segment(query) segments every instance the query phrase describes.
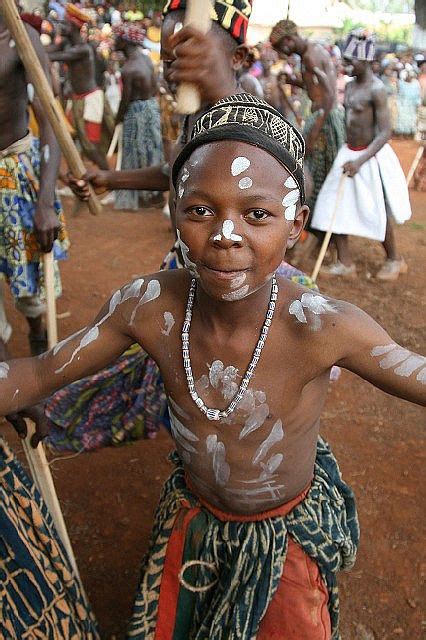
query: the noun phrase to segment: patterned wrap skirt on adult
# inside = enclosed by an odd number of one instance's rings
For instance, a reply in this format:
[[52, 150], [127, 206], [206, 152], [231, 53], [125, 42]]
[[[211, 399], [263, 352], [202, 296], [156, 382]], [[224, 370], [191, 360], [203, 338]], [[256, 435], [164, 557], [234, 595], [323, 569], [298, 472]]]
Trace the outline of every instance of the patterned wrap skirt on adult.
[[[398, 159], [390, 145], [386, 144], [371, 159], [364, 163], [354, 177], [345, 178], [343, 193], [332, 231], [337, 234], [345, 234], [364, 237], [374, 240], [384, 241], [387, 223], [387, 207], [394, 221], [398, 224], [402, 224], [411, 217], [411, 209], [406, 179]], [[311, 227], [326, 232], [329, 228], [342, 174], [342, 167], [346, 162], [356, 161], [366, 150], [355, 150], [343, 145], [319, 194], [311, 222]]]
[[[305, 497], [287, 515], [246, 520], [219, 518], [197, 498], [188, 486], [182, 464], [177, 454], [171, 454], [176, 469], [165, 483], [157, 510], [149, 550], [144, 561], [127, 638], [142, 640], [255, 640], [262, 620], [278, 589], [286, 558], [290, 538], [317, 564], [328, 593], [328, 606], [332, 640], [339, 639], [339, 601], [336, 576], [338, 570], [351, 568], [355, 561], [359, 537], [358, 521], [353, 493], [343, 481], [336, 461], [327, 444], [319, 438], [313, 481]], [[176, 545], [176, 539], [183, 537], [183, 543]], [[160, 618], [164, 625], [167, 629], [160, 627]]]
[[[39, 294], [44, 297], [43, 261], [34, 232], [34, 217], [38, 197], [40, 173], [40, 140], [29, 138], [26, 151], [3, 156], [0, 151], [0, 271], [9, 283], [14, 298], [29, 297]], [[59, 199], [54, 199], [54, 211], [60, 223], [59, 235], [53, 246], [55, 262], [55, 292], [58, 297], [61, 293], [61, 283], [56, 261], [66, 257], [69, 244], [62, 208]]]
[[[331, 168], [341, 146], [345, 143], [345, 136], [344, 110], [339, 105], [329, 113], [325, 121], [315, 144], [313, 153], [305, 157], [305, 163], [311, 174], [313, 181], [313, 190], [307, 201], [310, 211], [313, 212], [318, 194]], [[310, 115], [306, 120], [303, 132], [305, 140], [319, 116], [318, 110]]]
[[33, 640], [37, 638], [53, 640], [99, 640], [97, 626], [79, 580], [74, 574], [65, 551], [56, 531], [50, 514], [38, 491], [4, 440], [0, 437], [0, 637], [4, 640]]
[[[131, 102], [125, 115], [123, 123], [123, 149], [122, 170], [143, 168], [155, 165], [160, 165], [164, 162], [161, 132], [160, 110], [156, 96], [146, 100], [138, 100]], [[152, 198], [158, 197], [160, 192], [143, 190], [117, 190], [115, 204], [115, 209], [125, 209], [136, 210], [140, 208], [141, 204], [148, 204]]]

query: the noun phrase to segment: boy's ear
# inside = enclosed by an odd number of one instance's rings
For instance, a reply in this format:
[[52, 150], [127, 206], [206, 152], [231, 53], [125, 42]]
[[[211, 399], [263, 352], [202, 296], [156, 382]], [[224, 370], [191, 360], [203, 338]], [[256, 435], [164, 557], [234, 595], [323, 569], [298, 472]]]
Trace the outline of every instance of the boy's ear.
[[307, 222], [309, 216], [310, 210], [307, 205], [302, 205], [297, 212], [290, 231], [287, 242], [287, 249], [292, 248], [296, 243]]
[[245, 45], [239, 45], [236, 49], [233, 56], [232, 65], [232, 69], [235, 71], [241, 68], [248, 55], [248, 47]]

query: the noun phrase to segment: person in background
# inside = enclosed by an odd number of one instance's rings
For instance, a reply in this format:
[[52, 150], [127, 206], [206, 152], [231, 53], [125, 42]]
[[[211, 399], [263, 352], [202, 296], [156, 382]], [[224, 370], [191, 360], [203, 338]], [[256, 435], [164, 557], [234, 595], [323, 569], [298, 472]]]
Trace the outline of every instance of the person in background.
[[395, 131], [396, 134], [403, 137], [413, 137], [416, 131], [417, 114], [417, 110], [422, 101], [420, 84], [417, 78], [417, 73], [413, 70], [402, 70], [398, 83], [397, 110], [398, 114]]

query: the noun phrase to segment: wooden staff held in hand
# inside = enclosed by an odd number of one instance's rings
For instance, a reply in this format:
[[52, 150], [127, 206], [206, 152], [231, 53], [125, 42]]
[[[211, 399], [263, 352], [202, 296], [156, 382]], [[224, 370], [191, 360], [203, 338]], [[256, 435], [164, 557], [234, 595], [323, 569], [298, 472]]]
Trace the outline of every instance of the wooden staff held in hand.
[[[18, 13], [14, 0], [2, 0], [0, 7], [10, 34], [14, 41], [20, 58], [30, 78], [39, 99], [54, 131], [62, 152], [74, 177], [78, 179], [83, 177], [86, 172], [85, 166], [78, 152], [68, 131], [64, 116], [57, 106], [53, 93], [25, 28]], [[91, 214], [101, 213], [101, 206], [91, 186], [91, 191], [88, 203]]]

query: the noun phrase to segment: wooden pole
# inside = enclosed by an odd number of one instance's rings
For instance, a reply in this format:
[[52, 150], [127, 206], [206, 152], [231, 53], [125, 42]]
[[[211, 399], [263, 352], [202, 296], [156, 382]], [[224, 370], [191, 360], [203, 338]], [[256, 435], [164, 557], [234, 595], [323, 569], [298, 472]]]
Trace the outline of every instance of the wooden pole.
[[419, 146], [416, 153], [415, 157], [406, 177], [406, 181], [407, 187], [409, 187], [412, 179], [421, 159], [423, 154], [423, 146]]
[[124, 126], [120, 123], [115, 126], [115, 127], [113, 136], [111, 142], [110, 146], [107, 153], [107, 158], [111, 158], [113, 155], [118, 145], [119, 140], [122, 130], [122, 126]]
[[339, 183], [337, 195], [334, 208], [333, 213], [331, 217], [329, 228], [325, 236], [322, 244], [321, 249], [314, 267], [311, 277], [314, 283], [315, 282], [323, 262], [331, 237], [333, 230], [334, 223], [336, 218], [337, 211], [340, 205], [343, 195], [345, 183], [347, 177], [347, 173], [342, 173]]
[[56, 303], [54, 285], [54, 261], [53, 250], [49, 253], [45, 253], [43, 257], [44, 263], [44, 277], [45, 281], [46, 303], [47, 310], [46, 315], [47, 327], [48, 345], [49, 349], [53, 348], [58, 342], [58, 337], [56, 313]]
[[[203, 33], [207, 33], [210, 29], [212, 4], [213, 0], [187, 0], [187, 5], [185, 15], [185, 25], [190, 25], [197, 29]], [[177, 112], [184, 114], [191, 114], [197, 112], [201, 106], [200, 98], [196, 85], [189, 83], [183, 83], [178, 86], [177, 93]]]
[[[59, 109], [48, 81], [26, 30], [19, 16], [14, 0], [1, 0], [0, 8], [3, 13], [6, 25], [15, 43], [18, 54], [31, 80], [35, 90], [52, 127], [64, 156], [74, 177], [78, 179], [83, 177], [86, 172], [85, 166], [76, 148], [66, 125], [64, 116]], [[89, 184], [90, 192], [88, 206], [93, 215], [101, 212], [101, 206], [91, 186]]]

